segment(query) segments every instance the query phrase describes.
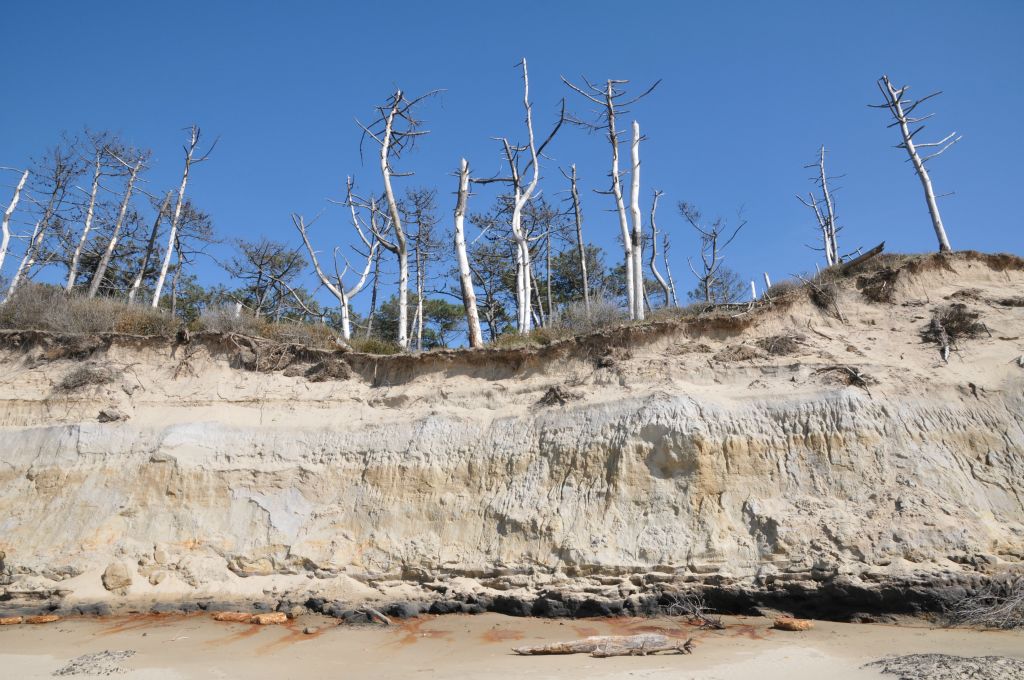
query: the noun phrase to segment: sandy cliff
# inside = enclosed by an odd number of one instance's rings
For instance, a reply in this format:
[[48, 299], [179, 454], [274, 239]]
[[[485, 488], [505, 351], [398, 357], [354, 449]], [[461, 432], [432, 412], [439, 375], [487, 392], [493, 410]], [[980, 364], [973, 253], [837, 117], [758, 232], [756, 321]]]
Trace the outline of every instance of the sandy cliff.
[[[927, 609], [991, 575], [1024, 568], [1024, 330], [1024, 266], [1013, 258], [960, 254], [842, 279], [833, 304], [798, 292], [770, 306], [616, 331], [533, 350], [494, 350], [380, 358], [251, 346], [243, 339], [197, 337], [187, 344], [131, 337], [59, 338], [7, 331], [0, 343], [0, 608], [176, 607], [223, 602], [351, 606], [362, 601], [439, 601], [434, 610], [486, 608], [543, 614], [641, 611], [661, 589], [703, 583], [720, 607], [742, 609], [759, 602], [819, 614]], [[955, 344], [947, 364], [936, 344], [921, 340], [935, 309], [954, 302], [978, 313], [989, 330]]]

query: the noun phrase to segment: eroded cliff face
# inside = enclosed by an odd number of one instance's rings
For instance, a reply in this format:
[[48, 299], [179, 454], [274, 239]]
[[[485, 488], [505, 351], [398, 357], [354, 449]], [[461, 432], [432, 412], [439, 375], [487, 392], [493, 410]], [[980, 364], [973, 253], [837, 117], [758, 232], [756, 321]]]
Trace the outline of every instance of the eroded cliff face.
[[[1024, 370], [1019, 365], [1024, 309], [999, 302], [1024, 293], [1024, 271], [978, 259], [952, 258], [944, 266], [899, 273], [894, 301], [872, 304], [850, 284], [838, 292], [845, 323], [800, 299], [723, 325], [683, 325], [573, 342], [538, 352], [450, 353], [416, 359], [334, 357], [354, 369], [351, 377], [311, 382], [305, 368], [325, 357], [296, 357], [288, 369], [263, 373], [231, 367], [241, 360], [223, 343], [200, 338], [185, 346], [132, 338], [99, 339], [85, 357], [61, 358], [61, 342], [7, 336], [0, 415], [0, 550], [4, 555], [3, 597], [11, 607], [142, 606], [225, 601], [451, 601], [537, 613], [596, 611], [642, 610], [655, 590], [700, 583], [736, 606], [799, 599], [814, 609], [877, 610], [926, 607], [988, 575], [1024, 568]], [[962, 342], [948, 364], [918, 336], [934, 309], [953, 295], [980, 313], [992, 335]], [[83, 364], [110, 370], [108, 382], [67, 390], [59, 385]], [[782, 355], [758, 350], [758, 339], [795, 337]], [[571, 397], [565, 404], [540, 403], [554, 387]]]

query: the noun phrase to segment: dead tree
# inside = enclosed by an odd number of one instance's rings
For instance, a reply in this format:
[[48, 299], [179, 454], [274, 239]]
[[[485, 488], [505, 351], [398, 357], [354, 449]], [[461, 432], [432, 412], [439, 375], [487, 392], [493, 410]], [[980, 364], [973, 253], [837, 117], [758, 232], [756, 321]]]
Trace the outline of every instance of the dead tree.
[[641, 139], [639, 123], [634, 120], [632, 126], [631, 159], [632, 163], [631, 178], [631, 206], [632, 228], [631, 249], [633, 260], [632, 271], [633, 275], [634, 303], [632, 318], [639, 320], [644, 320], [646, 291], [643, 280], [643, 233], [640, 204], [640, 170], [639, 147]]
[[91, 161], [93, 172], [90, 192], [82, 232], [73, 254], [69, 268], [68, 280], [65, 286], [66, 292], [71, 292], [76, 282], [81, 256], [90, 234], [95, 213], [97, 195], [103, 170], [108, 141], [104, 133], [89, 136], [92, 146], [92, 157]]
[[467, 322], [469, 346], [473, 348], [483, 347], [483, 342], [472, 275], [467, 254], [464, 226], [469, 194], [470, 174], [467, 159], [462, 159], [460, 164], [457, 201], [454, 213], [454, 243], [459, 271], [460, 289]]
[[179, 229], [186, 188], [192, 166], [207, 160], [215, 147], [218, 140], [215, 140], [205, 154], [198, 158], [194, 157], [198, 148], [201, 132], [197, 125], [191, 125], [189, 142], [183, 146], [184, 154], [184, 168], [168, 236], [168, 244], [155, 286], [151, 306], [155, 308], [159, 306], [160, 299], [177, 241], [177, 233]]
[[20, 200], [21, 193], [30, 174], [30, 170], [24, 170], [16, 187], [12, 199], [5, 211], [2, 220], [2, 236], [0, 236], [0, 272], [2, 269], [3, 265], [9, 245], [11, 236], [10, 227], [10, 220]]
[[373, 234], [384, 248], [395, 255], [399, 266], [399, 302], [398, 343], [404, 350], [409, 348], [408, 291], [409, 270], [408, 263], [409, 250], [407, 238], [392, 185], [392, 176], [409, 176], [410, 173], [395, 173], [391, 166], [392, 160], [400, 158], [403, 151], [413, 146], [417, 138], [428, 133], [420, 128], [421, 122], [414, 118], [413, 109], [421, 101], [436, 94], [436, 90], [411, 100], [407, 99], [403, 91], [398, 89], [385, 103], [377, 108], [379, 117], [368, 126], [356, 121], [364, 133], [363, 140], [368, 136], [379, 145], [379, 163], [389, 224], [394, 233], [394, 242], [382, 238], [380, 234]]
[[[886, 127], [898, 127], [903, 141], [895, 147], [905, 149], [921, 183], [930, 215], [939, 245], [939, 252], [947, 252], [951, 249], [940, 214], [929, 173], [926, 166], [929, 161], [939, 156], [962, 138], [954, 131], [939, 141], [924, 143], [915, 143], [914, 137], [924, 129], [925, 125], [918, 124], [934, 115], [930, 114], [915, 117], [911, 115], [918, 106], [925, 101], [939, 95], [941, 90], [916, 100], [906, 99], [907, 85], [897, 89], [884, 74], [877, 82], [884, 99], [883, 104], [869, 106], [888, 109], [894, 120]], [[923, 148], [939, 148], [922, 158], [918, 151]], [[910, 129], [912, 125], [918, 125], [914, 130]]]
[[668, 233], [663, 234], [663, 261], [665, 268], [672, 299], [673, 306], [679, 307], [679, 300], [669, 261], [669, 255], [670, 245]]
[[[540, 176], [539, 160], [544, 150], [560, 129], [565, 119], [565, 103], [563, 99], [559, 117], [551, 132], [540, 146], [536, 144], [532, 114], [532, 105], [529, 99], [529, 82], [526, 58], [518, 64], [522, 67], [524, 92], [523, 102], [526, 114], [526, 124], [528, 140], [525, 145], [512, 145], [506, 137], [501, 139], [504, 155], [510, 171], [509, 177], [472, 180], [477, 183], [502, 182], [508, 183], [512, 189], [512, 209], [510, 225], [513, 240], [515, 244], [516, 278], [517, 331], [522, 334], [530, 332], [532, 325], [534, 280], [530, 247], [530, 236], [523, 227], [522, 221], [524, 209], [536, 191]], [[526, 152], [530, 155], [524, 167], [520, 168], [520, 155]], [[529, 172], [529, 181], [525, 178]]]
[[575, 222], [576, 243], [578, 251], [580, 266], [585, 310], [589, 317], [590, 309], [590, 300], [585, 241], [583, 237], [583, 228], [582, 215], [577, 183], [576, 167], [574, 163], [571, 167], [571, 174], [567, 175], [563, 172], [563, 176], [570, 180], [570, 186]]
[[137, 274], [133, 280], [128, 293], [127, 298], [129, 304], [133, 303], [135, 299], [148, 270], [149, 262], [156, 248], [156, 241], [158, 234], [160, 221], [167, 213], [169, 206], [172, 193], [168, 191], [155, 216], [149, 239]]
[[425, 321], [424, 306], [428, 273], [432, 262], [436, 261], [440, 246], [434, 231], [438, 221], [435, 216], [436, 204], [436, 191], [427, 189], [410, 189], [399, 203], [399, 208], [408, 231], [415, 224], [415, 231], [410, 231], [409, 239], [412, 244], [412, 251], [415, 268], [416, 306], [412, 327], [415, 335], [415, 344], [417, 351], [423, 350], [423, 332]]
[[[642, 95], [623, 101], [627, 93], [621, 87], [630, 81], [624, 80], [607, 80], [604, 86], [595, 85], [584, 78], [585, 87], [575, 85], [563, 76], [562, 80], [571, 89], [599, 107], [600, 112], [596, 122], [572, 118], [571, 122], [592, 131], [605, 131], [612, 149], [611, 168], [611, 193], [614, 197], [619, 221], [625, 261], [627, 289], [627, 300], [631, 318], [637, 318], [638, 310], [641, 318], [643, 314], [643, 286], [637, 287], [637, 279], [642, 280], [642, 271], [637, 276], [637, 271], [641, 269], [642, 256], [634, 253], [635, 246], [634, 239], [639, 229], [642, 240], [638, 203], [634, 205], [632, 231], [627, 216], [623, 195], [619, 165], [619, 135], [616, 125], [617, 115], [629, 113], [627, 108], [652, 92], [661, 81], [656, 81]], [[638, 176], [634, 178], [635, 192], [639, 193], [639, 127], [634, 121], [633, 164]]]
[[46, 202], [42, 203], [40, 216], [35, 224], [21, 261], [11, 280], [5, 300], [10, 299], [23, 279], [28, 275], [42, 252], [44, 242], [54, 224], [59, 221], [62, 208], [72, 183], [81, 171], [74, 153], [57, 145], [42, 162], [34, 173], [38, 181], [37, 194], [46, 195]]
[[689, 268], [698, 280], [698, 287], [702, 292], [706, 303], [715, 302], [715, 291], [723, 261], [723, 252], [746, 224], [745, 220], [740, 219], [738, 225], [729, 232], [728, 226], [723, 219], [717, 218], [708, 225], [700, 212], [694, 205], [681, 201], [678, 207], [681, 214], [697, 233], [700, 243], [701, 272], [695, 269], [692, 260], [688, 258]]
[[333, 281], [323, 270], [308, 235], [308, 228], [302, 216], [293, 213], [292, 220], [301, 237], [309, 255], [312, 266], [320, 281], [336, 298], [341, 309], [342, 321], [342, 333], [345, 340], [350, 340], [352, 335], [351, 331], [350, 310], [352, 298], [364, 288], [377, 253], [379, 242], [375, 237], [368, 238], [361, 224], [352, 192], [352, 180], [348, 177], [347, 184], [348, 205], [350, 209], [352, 224], [358, 237], [367, 250], [365, 251], [366, 262], [361, 271], [355, 270], [359, 276], [353, 287], [345, 288], [344, 277], [350, 268], [347, 258], [344, 268], [339, 271], [337, 260], [337, 249], [335, 249], [335, 277]]
[[377, 308], [378, 293], [380, 278], [381, 255], [383, 249], [378, 248], [374, 261], [374, 267], [373, 267], [370, 305], [367, 313], [364, 333], [364, 337], [368, 338], [372, 337], [373, 323]]
[[656, 212], [658, 201], [663, 192], [655, 190], [653, 194], [652, 206], [650, 214], [651, 232], [651, 251], [649, 264], [652, 274], [662, 289], [665, 299], [665, 307], [671, 306], [671, 292], [668, 284], [657, 268], [658, 242], [658, 230], [656, 224]]
[[835, 179], [827, 175], [825, 164], [825, 158], [826, 150], [823, 144], [819, 150], [819, 157], [817, 162], [803, 167], [818, 169], [817, 175], [811, 179], [821, 193], [821, 198], [816, 198], [812, 192], [808, 192], [807, 200], [798, 195], [798, 200], [813, 211], [822, 239], [822, 249], [825, 255], [826, 265], [831, 266], [841, 263], [841, 257], [838, 249], [837, 234], [840, 229], [837, 224], [833, 191], [829, 187], [829, 179]]
[[[117, 245], [121, 229], [124, 223], [134, 186], [139, 173], [143, 167], [147, 154], [143, 153], [137, 153], [134, 165], [122, 158], [115, 152], [110, 151], [111, 155], [128, 170], [129, 175], [118, 213], [110, 238], [92, 277], [87, 297], [92, 298], [97, 294]], [[69, 279], [69, 291], [74, 279]]]

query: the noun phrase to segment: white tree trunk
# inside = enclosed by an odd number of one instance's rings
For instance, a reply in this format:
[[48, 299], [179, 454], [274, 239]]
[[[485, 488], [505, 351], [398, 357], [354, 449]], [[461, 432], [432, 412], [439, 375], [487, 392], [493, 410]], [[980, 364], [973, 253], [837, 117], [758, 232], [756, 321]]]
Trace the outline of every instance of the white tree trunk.
[[136, 297], [146, 273], [150, 260], [154, 251], [160, 220], [165, 215], [169, 205], [171, 195], [169, 191], [165, 197], [154, 220], [150, 238], [147, 245], [139, 271], [132, 283], [127, 298], [129, 304], [133, 303]]
[[[131, 170], [114, 228], [107, 246], [93, 275], [87, 297], [93, 298], [97, 293], [114, 252], [128, 207], [136, 178], [144, 161], [140, 158]], [[69, 280], [69, 287], [73, 280]]]
[[424, 287], [424, 275], [422, 269], [423, 263], [419, 247], [417, 244], [416, 265], [417, 308], [414, 323], [416, 331], [416, 345], [417, 351], [422, 351], [423, 347], [423, 326], [424, 320], [423, 315], [424, 307], [423, 303]]
[[669, 261], [669, 241], [668, 234], [663, 235], [663, 260], [666, 271], [666, 276], [668, 280], [673, 305], [677, 307], [679, 306], [679, 301]]
[[377, 253], [378, 241], [368, 242], [358, 225], [358, 221], [353, 205], [352, 209], [353, 219], [357, 232], [364, 243], [369, 243], [369, 250], [366, 260], [366, 264], [358, 280], [353, 287], [348, 289], [344, 288], [343, 279], [346, 270], [338, 274], [336, 283], [329, 278], [320, 266], [316, 253], [309, 238], [304, 220], [301, 216], [293, 214], [292, 218], [295, 226], [298, 230], [309, 255], [315, 272], [323, 285], [335, 296], [339, 303], [342, 315], [342, 332], [345, 340], [351, 340], [350, 306], [352, 298], [364, 288]]
[[346, 340], [351, 340], [350, 304], [347, 298], [346, 298], [341, 300], [342, 328], [343, 338]]
[[650, 218], [651, 226], [651, 253], [649, 263], [650, 268], [654, 277], [663, 291], [665, 299], [665, 307], [671, 306], [671, 298], [670, 289], [668, 284], [657, 268], [658, 244], [658, 230], [656, 224], [656, 214], [657, 204], [662, 192], [655, 190], [653, 199]]
[[193, 154], [198, 143], [199, 131], [198, 127], [192, 126], [190, 144], [186, 148], [184, 169], [168, 237], [168, 245], [155, 286], [151, 305], [154, 309], [159, 306], [160, 297], [167, 275], [177, 239], [177, 235], [186, 187], [192, 163]]
[[883, 76], [883, 80], [888, 93], [890, 107], [899, 125], [905, 148], [922, 185], [930, 215], [939, 245], [939, 252], [948, 252], [952, 250], [942, 221], [929, 174], [912, 139], [912, 134], [909, 128], [907, 117], [903, 110], [898, 91], [893, 87], [888, 78]]
[[826, 238], [828, 242], [828, 248], [832, 254], [832, 264], [837, 264], [841, 261], [838, 250], [837, 235], [837, 229], [835, 212], [833, 200], [829, 190], [827, 180], [828, 180], [825, 168], [825, 148], [823, 144], [820, 148], [819, 167], [820, 179], [822, 191], [826, 207], [826, 216], [827, 223]]
[[392, 140], [394, 118], [402, 98], [402, 91], [397, 91], [394, 96], [394, 103], [386, 118], [380, 153], [380, 165], [389, 214], [395, 233], [397, 247], [395, 252], [399, 266], [399, 299], [398, 344], [404, 349], [409, 349], [408, 300], [408, 249], [406, 237], [398, 209], [392, 186], [389, 159], [390, 147]]
[[4, 302], [10, 299], [16, 290], [22, 279], [35, 263], [37, 248], [41, 245], [45, 232], [42, 220], [39, 220], [34, 226], [32, 234], [23, 257], [12, 279], [6, 296]]
[[470, 347], [475, 348], [483, 347], [483, 343], [475, 292], [467, 252], [464, 227], [469, 191], [469, 169], [467, 159], [462, 159], [460, 164], [458, 197], [454, 215], [454, 241], [459, 270], [461, 292], [467, 320], [468, 338]]
[[640, 129], [638, 121], [633, 121], [632, 128], [631, 159], [632, 163], [631, 182], [631, 204], [630, 208], [632, 220], [632, 263], [634, 308], [632, 318], [642, 321], [645, 317], [644, 302], [645, 287], [643, 282], [642, 249], [643, 237], [640, 204], [640, 159], [639, 155], [640, 135]]
[[74, 251], [69, 269], [69, 275], [65, 288], [66, 292], [71, 292], [74, 287], [78, 272], [81, 254], [88, 239], [93, 219], [96, 199], [101, 173], [102, 150], [97, 150], [94, 160], [94, 172], [89, 201], [82, 233], [78, 243]]
[[613, 82], [607, 81], [606, 102], [609, 134], [609, 138], [612, 148], [612, 188], [618, 214], [625, 261], [627, 290], [627, 304], [631, 318], [635, 318], [636, 298], [634, 291], [635, 282], [634, 273], [633, 245], [626, 212], [620, 178], [619, 161], [619, 149], [613, 100]]
[[576, 228], [577, 246], [579, 258], [582, 282], [585, 311], [589, 317], [590, 311], [590, 303], [588, 273], [587, 268], [586, 248], [583, 236], [582, 219], [582, 215], [577, 184], [576, 167], [574, 163], [571, 167], [571, 192]]
[[11, 236], [10, 227], [10, 219], [18, 204], [20, 199], [20, 195], [29, 176], [29, 170], [25, 170], [16, 186], [12, 199], [3, 215], [2, 222], [2, 236], [0, 236], [0, 272], [1, 272], [9, 245]]

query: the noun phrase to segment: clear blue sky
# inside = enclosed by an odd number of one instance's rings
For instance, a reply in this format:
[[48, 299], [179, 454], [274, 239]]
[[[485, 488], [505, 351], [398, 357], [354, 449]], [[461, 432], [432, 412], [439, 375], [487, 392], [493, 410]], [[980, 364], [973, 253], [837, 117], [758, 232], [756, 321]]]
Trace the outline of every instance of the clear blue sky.
[[[413, 94], [444, 87], [447, 92], [421, 109], [432, 132], [400, 166], [418, 175], [399, 184], [436, 186], [446, 221], [453, 205], [451, 172], [465, 155], [480, 176], [500, 169], [496, 135], [519, 136], [522, 128], [518, 58], [528, 57], [538, 128], [546, 128], [564, 95], [575, 112], [586, 108], [560, 84], [559, 77], [630, 78], [637, 87], [662, 77], [662, 87], [633, 110], [648, 139], [642, 150], [645, 205], [652, 187], [664, 190], [660, 225], [674, 234], [675, 274], [690, 288], [685, 258], [696, 246], [675, 210], [676, 200], [689, 199], [708, 213], [730, 215], [741, 205], [750, 223], [729, 254], [729, 264], [749, 277], [766, 270], [776, 279], [812, 268], [817, 255], [803, 246], [816, 240], [810, 216], [793, 196], [811, 189], [805, 168], [822, 142], [828, 146], [832, 171], [845, 175], [838, 196], [844, 250], [885, 240], [892, 251], [931, 251], [936, 244], [917, 181], [882, 113], [865, 105], [879, 100], [874, 80], [884, 72], [921, 95], [942, 88], [928, 132], [938, 138], [956, 129], [964, 140], [931, 166], [937, 191], [957, 193], [941, 203], [953, 248], [1024, 252], [1024, 228], [1014, 197], [1021, 188], [1024, 137], [1014, 125], [1024, 110], [1024, 2], [634, 2], [443, 2], [342, 3], [338, 2], [20, 2], [5, 8], [3, 102], [0, 108], [0, 165], [23, 166], [66, 130], [106, 127], [156, 152], [149, 188], [155, 191], [177, 184], [184, 127], [193, 122], [221, 140], [211, 161], [196, 168], [189, 192], [211, 214], [221, 235], [296, 240], [288, 214], [319, 212], [328, 197], [341, 198], [346, 174], [355, 174], [365, 190], [379, 187], [373, 163], [361, 165], [354, 116], [365, 120], [396, 85]], [[550, 149], [543, 191], [552, 198], [566, 187], [555, 166], [576, 162], [583, 182], [587, 236], [613, 254], [617, 229], [609, 198], [590, 191], [607, 186], [608, 148], [603, 139], [567, 128]], [[316, 241], [325, 248], [348, 236], [344, 215], [337, 207], [317, 224]], [[207, 282], [224, 276], [207, 263], [199, 271]], [[484, 209], [490, 198], [482, 195], [470, 209]]]

